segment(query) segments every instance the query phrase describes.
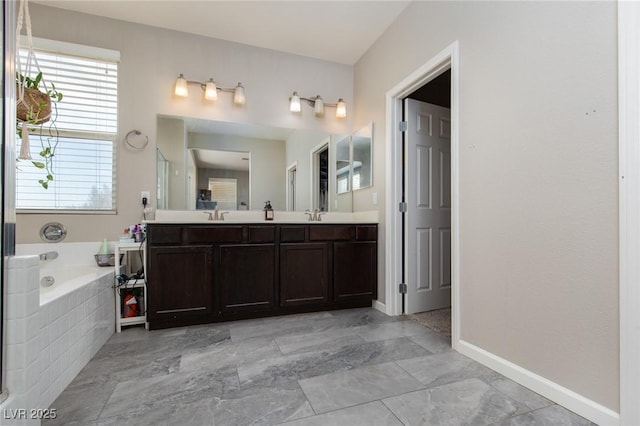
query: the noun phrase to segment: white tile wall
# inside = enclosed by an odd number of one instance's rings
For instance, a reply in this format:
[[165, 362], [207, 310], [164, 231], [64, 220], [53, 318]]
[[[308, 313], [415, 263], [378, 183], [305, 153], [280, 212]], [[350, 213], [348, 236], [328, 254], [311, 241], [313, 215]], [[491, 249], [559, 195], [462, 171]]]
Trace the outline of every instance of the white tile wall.
[[[7, 344], [7, 360], [6, 383], [8, 391], [8, 398], [0, 406], [0, 422], [3, 426], [18, 425], [39, 425], [41, 420], [29, 418], [29, 409], [38, 407], [40, 395], [38, 376], [39, 368], [38, 361], [40, 344], [39, 323], [39, 265], [37, 256], [21, 256], [8, 259], [7, 264], [7, 328], [6, 332]], [[19, 413], [19, 410], [28, 410], [24, 414], [26, 418], [13, 418], [12, 413]]]
[[[8, 259], [7, 268], [8, 277], [7, 288], [7, 380], [8, 398], [0, 406], [0, 425], [39, 425], [41, 420], [28, 418], [28, 409], [56, 408], [51, 405], [65, 388], [104, 344], [115, 331], [115, 298], [113, 288], [114, 274], [107, 275], [62, 297], [53, 300], [43, 306], [39, 305], [39, 261], [37, 256], [17, 256]], [[27, 410], [27, 419], [11, 419], [13, 413], [20, 409]]]
[[40, 320], [40, 334], [42, 338], [39, 345], [40, 375], [40, 407], [50, 407], [53, 402], [104, 344], [115, 331], [114, 292], [112, 287], [114, 279], [113, 275], [109, 275], [42, 306]]

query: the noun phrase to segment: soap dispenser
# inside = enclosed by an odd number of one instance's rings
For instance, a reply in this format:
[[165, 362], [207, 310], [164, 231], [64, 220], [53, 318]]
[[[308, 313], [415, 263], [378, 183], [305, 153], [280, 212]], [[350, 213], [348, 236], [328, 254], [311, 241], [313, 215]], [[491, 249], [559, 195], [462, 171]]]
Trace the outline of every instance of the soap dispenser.
[[266, 201], [265, 204], [264, 210], [265, 216], [265, 220], [269, 221], [274, 219], [274, 212], [272, 206], [271, 207], [270, 201]]

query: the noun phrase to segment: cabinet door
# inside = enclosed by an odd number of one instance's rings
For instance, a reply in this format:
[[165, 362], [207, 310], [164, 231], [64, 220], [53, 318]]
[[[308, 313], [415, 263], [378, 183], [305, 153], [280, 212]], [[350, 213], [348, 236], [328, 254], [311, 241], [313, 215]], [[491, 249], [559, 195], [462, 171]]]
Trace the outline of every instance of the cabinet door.
[[272, 309], [275, 304], [275, 244], [247, 244], [245, 245], [220, 245], [220, 256], [217, 271], [217, 281], [220, 291], [221, 308], [222, 312], [244, 312], [263, 311]]
[[212, 248], [208, 246], [185, 246], [153, 247], [148, 248], [148, 296], [147, 300], [148, 316], [152, 318], [184, 318], [195, 315], [209, 314], [213, 311], [212, 284]]
[[361, 301], [371, 300], [376, 297], [377, 287], [377, 247], [376, 242], [334, 242], [333, 264], [334, 302]]
[[280, 294], [281, 306], [291, 306], [317, 304], [325, 304], [328, 300], [328, 279], [329, 275], [328, 248], [328, 243], [310, 243], [306, 244], [280, 244]]

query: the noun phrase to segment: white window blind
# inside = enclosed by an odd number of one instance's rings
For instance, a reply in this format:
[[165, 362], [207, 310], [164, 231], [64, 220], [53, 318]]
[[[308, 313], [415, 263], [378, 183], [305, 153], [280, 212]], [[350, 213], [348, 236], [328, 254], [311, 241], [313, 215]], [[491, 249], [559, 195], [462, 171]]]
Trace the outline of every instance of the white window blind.
[[[53, 102], [56, 119], [30, 131], [31, 156], [34, 162], [43, 161], [39, 153], [48, 146], [55, 147], [55, 155], [52, 160], [53, 179], [45, 190], [38, 181], [46, 175], [45, 171], [36, 167], [28, 160], [19, 161], [16, 176], [17, 185], [16, 208], [24, 210], [64, 210], [111, 211], [116, 209], [115, 158], [115, 142], [117, 134], [117, 60], [96, 58], [104, 49], [96, 49], [91, 55], [91, 48], [83, 47], [82, 51], [85, 56], [62, 52], [71, 45], [59, 43], [57, 49], [52, 49], [49, 41], [48, 50], [35, 50], [36, 57], [45, 82], [50, 86], [52, 82], [57, 90], [63, 94], [61, 102]], [[27, 50], [19, 49], [21, 64], [26, 62]], [[34, 78], [38, 71], [32, 70], [30, 77]], [[16, 150], [21, 145], [18, 140]]]
[[221, 178], [209, 178], [209, 190], [211, 190], [211, 200], [217, 202], [216, 206], [220, 209], [231, 210], [237, 210], [237, 179]]

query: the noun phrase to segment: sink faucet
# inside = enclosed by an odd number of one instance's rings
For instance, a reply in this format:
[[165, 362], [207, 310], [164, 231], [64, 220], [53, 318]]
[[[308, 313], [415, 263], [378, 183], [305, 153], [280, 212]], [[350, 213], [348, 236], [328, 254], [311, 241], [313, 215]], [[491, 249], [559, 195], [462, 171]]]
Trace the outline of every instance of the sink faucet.
[[312, 221], [321, 221], [321, 215], [325, 214], [325, 212], [320, 212], [319, 209], [315, 208], [313, 212], [311, 212], [308, 210], [305, 211], [305, 214], [308, 215], [309, 219], [307, 220]]
[[58, 256], [59, 255], [57, 251], [49, 251], [51, 252], [47, 252], [39, 254], [39, 260], [43, 261], [56, 259]]
[[227, 211], [223, 212], [219, 212], [219, 210], [217, 206], [216, 206], [213, 212], [207, 211], [206, 211], [202, 213], [208, 214], [208, 220], [213, 221], [224, 221], [224, 215], [230, 213]]

